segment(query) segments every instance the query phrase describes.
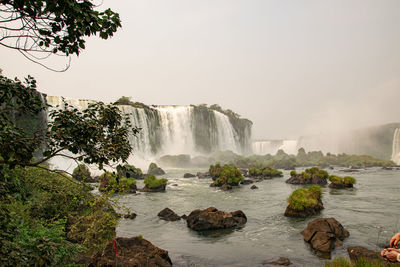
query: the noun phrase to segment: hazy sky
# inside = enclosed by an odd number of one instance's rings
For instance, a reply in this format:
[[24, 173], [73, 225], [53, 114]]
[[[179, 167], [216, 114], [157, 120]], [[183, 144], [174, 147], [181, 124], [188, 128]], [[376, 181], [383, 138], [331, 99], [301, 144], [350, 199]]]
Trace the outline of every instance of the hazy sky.
[[113, 101], [123, 95], [132, 96], [133, 100], [151, 104], [183, 104], [218, 103], [224, 108], [229, 108], [254, 122], [254, 138], [294, 138], [304, 134], [314, 133], [400, 121], [400, 0], [394, 0], [178, 0], [104, 0], [103, 8], [109, 7], [120, 13], [123, 27], [112, 39], [106, 41], [95, 38], [88, 40], [85, 51], [78, 58], [74, 58], [70, 69], [64, 73], [55, 73], [42, 68], [28, 61], [19, 53], [0, 47], [1, 68], [7, 76], [23, 77], [30, 74], [37, 78], [40, 91], [52, 95], [61, 95], [66, 97]]

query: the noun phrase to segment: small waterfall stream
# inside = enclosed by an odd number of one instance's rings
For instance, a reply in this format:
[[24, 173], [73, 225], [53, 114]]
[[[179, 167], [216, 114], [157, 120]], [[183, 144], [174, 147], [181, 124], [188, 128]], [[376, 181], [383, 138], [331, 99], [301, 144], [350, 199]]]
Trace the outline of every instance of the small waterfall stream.
[[392, 156], [391, 160], [397, 164], [398, 165], [400, 165], [400, 128], [396, 128], [398, 129], [395, 129], [393, 140]]

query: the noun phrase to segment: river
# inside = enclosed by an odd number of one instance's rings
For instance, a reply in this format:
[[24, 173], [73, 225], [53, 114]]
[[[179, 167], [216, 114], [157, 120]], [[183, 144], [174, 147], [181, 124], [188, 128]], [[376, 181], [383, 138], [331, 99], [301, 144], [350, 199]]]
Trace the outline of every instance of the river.
[[[284, 183], [289, 176], [289, 171], [284, 171], [284, 177], [255, 183], [260, 189], [251, 190], [249, 185], [244, 185], [229, 191], [224, 191], [209, 187], [212, 179], [182, 178], [185, 172], [195, 173], [206, 170], [192, 169], [188, 170], [176, 169], [166, 170], [167, 174], [162, 176], [168, 179], [168, 185], [165, 193], [142, 193], [135, 195], [126, 195], [119, 197], [120, 204], [138, 214], [134, 220], [122, 219], [117, 230], [117, 235], [123, 237], [142, 236], [157, 246], [168, 251], [174, 266], [262, 266], [263, 262], [280, 257], [288, 257], [297, 266], [323, 266], [326, 259], [319, 258], [303, 240], [300, 233], [311, 220], [321, 217], [335, 217], [350, 233], [350, 237], [344, 240], [344, 245], [333, 250], [332, 256], [347, 256], [346, 247], [356, 245], [364, 246], [370, 249], [379, 250], [388, 242], [393, 233], [400, 231], [400, 170], [383, 170], [379, 168], [370, 168], [349, 174], [358, 180], [354, 189], [330, 189], [327, 185], [323, 189], [323, 203], [325, 208], [319, 215], [304, 219], [288, 218], [283, 215], [286, 207], [286, 199], [298, 186]], [[168, 222], [158, 218], [157, 213], [167, 206], [179, 215], [188, 214], [195, 209], [204, 209], [211, 206], [226, 211], [242, 210], [246, 215], [248, 220], [246, 225], [241, 229], [216, 231], [201, 233], [193, 231], [186, 226], [186, 221]], [[331, 174], [344, 176], [349, 175], [337, 169], [327, 171]], [[138, 188], [143, 185], [143, 181], [138, 181]]]

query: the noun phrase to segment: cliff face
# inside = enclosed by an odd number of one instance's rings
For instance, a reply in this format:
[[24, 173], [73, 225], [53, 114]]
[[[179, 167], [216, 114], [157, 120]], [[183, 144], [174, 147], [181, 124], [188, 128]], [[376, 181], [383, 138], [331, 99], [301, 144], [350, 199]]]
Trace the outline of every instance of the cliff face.
[[[239, 154], [247, 154], [251, 152], [251, 132], [252, 122], [246, 119], [242, 119], [232, 113], [224, 114], [223, 112], [204, 106], [147, 106], [143, 104], [137, 105], [133, 103], [129, 105], [118, 105], [122, 112], [130, 117], [130, 119], [134, 126], [140, 128], [140, 132], [135, 136], [130, 136], [130, 141], [134, 148], [135, 154], [144, 157], [156, 156], [167, 154], [206, 154], [218, 151], [230, 150]], [[71, 105], [83, 110], [92, 101], [78, 100], [67, 100]], [[61, 98], [55, 97], [48, 97], [46, 101], [53, 106], [62, 104]]]

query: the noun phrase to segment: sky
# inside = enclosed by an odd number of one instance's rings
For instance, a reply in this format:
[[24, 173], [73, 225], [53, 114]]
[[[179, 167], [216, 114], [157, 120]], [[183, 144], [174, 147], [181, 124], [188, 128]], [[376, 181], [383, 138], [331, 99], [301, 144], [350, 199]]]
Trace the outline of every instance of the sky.
[[[400, 121], [400, 0], [200, 0], [104, 0], [100, 9], [110, 8], [119, 13], [122, 21], [122, 28], [110, 39], [88, 38], [86, 48], [79, 57], [74, 57], [68, 70], [62, 73], [51, 72], [27, 60], [17, 52], [0, 46], [0, 67], [7, 77], [32, 75], [37, 79], [39, 91], [51, 95], [111, 102], [122, 96], [131, 96], [132, 100], [150, 104], [167, 104], [182, 105], [206, 103], [211, 104], [217, 103], [225, 109], [230, 109], [253, 121], [253, 138], [258, 139], [290, 139], [305, 135], [331, 132]], [[64, 62], [49, 62], [60, 69], [64, 66]]]

